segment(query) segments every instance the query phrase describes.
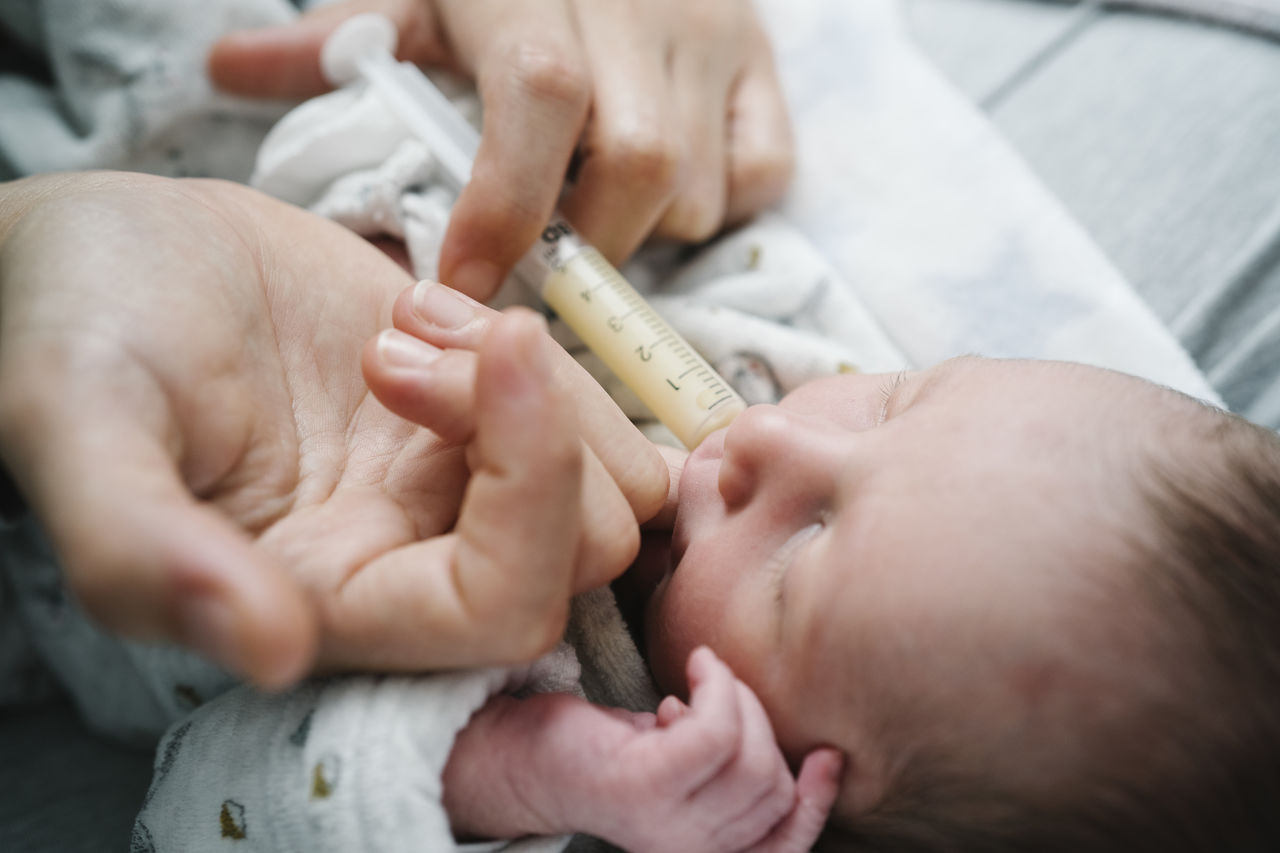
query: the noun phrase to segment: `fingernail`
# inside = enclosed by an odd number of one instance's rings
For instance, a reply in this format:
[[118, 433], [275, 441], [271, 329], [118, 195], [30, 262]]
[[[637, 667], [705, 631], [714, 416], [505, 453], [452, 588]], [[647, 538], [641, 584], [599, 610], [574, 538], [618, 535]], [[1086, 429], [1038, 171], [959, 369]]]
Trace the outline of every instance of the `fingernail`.
[[185, 596], [179, 600], [176, 607], [179, 633], [184, 644], [194, 649], [215, 664], [238, 671], [241, 663], [238, 659], [236, 615], [229, 604], [212, 594], [205, 593]]
[[475, 259], [463, 263], [455, 272], [450, 283], [456, 289], [478, 300], [487, 300], [500, 286], [503, 276], [502, 271], [498, 266], [487, 260]]
[[441, 352], [438, 348], [395, 329], [387, 329], [379, 334], [376, 345], [378, 358], [387, 365], [398, 368], [419, 369], [428, 366], [438, 358]]
[[462, 294], [445, 285], [430, 281], [422, 281], [415, 287], [413, 299], [414, 312], [423, 320], [435, 326], [446, 329], [455, 329], [464, 326], [474, 318], [476, 313], [474, 303]]

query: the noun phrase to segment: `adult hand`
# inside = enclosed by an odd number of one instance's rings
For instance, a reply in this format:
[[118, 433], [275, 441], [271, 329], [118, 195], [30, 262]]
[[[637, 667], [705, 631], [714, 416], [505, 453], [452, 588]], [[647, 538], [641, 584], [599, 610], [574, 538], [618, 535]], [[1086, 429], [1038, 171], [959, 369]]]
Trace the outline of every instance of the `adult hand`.
[[304, 98], [326, 90], [318, 59], [323, 39], [349, 15], [372, 10], [386, 14], [398, 25], [400, 59], [451, 68], [475, 78], [484, 108], [484, 129], [472, 176], [453, 213], [440, 260], [441, 280], [480, 299], [486, 299], [543, 228], [557, 202], [572, 159], [577, 158], [575, 179], [560, 208], [590, 242], [617, 264], [651, 234], [686, 241], [702, 241], [725, 225], [746, 219], [780, 197], [792, 175], [793, 153], [787, 114], [766, 36], [750, 3], [743, 0], [651, 0], [641, 3], [602, 3], [590, 0], [346, 0], [317, 8], [289, 25], [227, 35], [215, 45], [208, 64], [215, 83], [230, 92], [258, 96]]
[[[545, 381], [566, 356], [526, 317], [506, 318], [474, 362], [474, 430], [454, 441], [402, 419], [375, 400], [360, 377], [360, 348], [391, 321], [392, 305], [409, 281], [401, 269], [358, 237], [327, 221], [232, 184], [101, 174], [42, 177], [0, 186], [0, 450], [15, 480], [46, 528], [77, 596], [105, 626], [136, 636], [178, 639], [263, 685], [286, 684], [317, 662], [324, 667], [418, 668], [500, 662], [533, 656], [554, 636], [570, 591], [608, 581], [632, 557], [624, 531], [660, 506], [667, 483], [660, 459], [613, 474], [579, 437], [574, 413], [579, 389]], [[619, 439], [641, 457], [653, 451], [637, 432]], [[380, 357], [395, 360], [394, 343]]]

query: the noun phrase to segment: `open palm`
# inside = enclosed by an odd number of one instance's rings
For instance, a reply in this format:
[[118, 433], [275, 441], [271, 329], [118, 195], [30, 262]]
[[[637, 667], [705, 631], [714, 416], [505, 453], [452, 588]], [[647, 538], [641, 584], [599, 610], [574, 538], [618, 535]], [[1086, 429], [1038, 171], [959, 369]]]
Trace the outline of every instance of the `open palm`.
[[[474, 409], [468, 427], [431, 431], [402, 418], [375, 399], [361, 374], [360, 353], [369, 338], [391, 325], [394, 302], [411, 280], [368, 243], [332, 224], [232, 184], [101, 175], [95, 186], [40, 205], [13, 230], [0, 255], [0, 432], [6, 463], [47, 528], [75, 590], [104, 624], [137, 634], [178, 638], [267, 684], [288, 681], [312, 661], [318, 644], [321, 665], [414, 668], [501, 662], [533, 656], [557, 636], [571, 591], [621, 572], [634, 549], [634, 494], [599, 486], [603, 468], [579, 438], [571, 391], [538, 380], [538, 360], [558, 360], [531, 317], [489, 319], [494, 338], [479, 352], [451, 353], [434, 367], [454, 409]], [[583, 492], [606, 493], [606, 509], [581, 520]], [[411, 412], [423, 426], [435, 426], [420, 406]], [[434, 381], [425, 362], [421, 382]]]

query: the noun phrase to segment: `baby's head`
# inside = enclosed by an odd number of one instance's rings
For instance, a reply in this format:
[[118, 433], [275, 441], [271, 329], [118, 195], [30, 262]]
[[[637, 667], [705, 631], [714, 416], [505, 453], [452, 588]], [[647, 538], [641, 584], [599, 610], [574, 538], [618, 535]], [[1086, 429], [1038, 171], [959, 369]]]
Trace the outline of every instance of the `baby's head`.
[[827, 743], [846, 751], [846, 769], [831, 842], [861, 850], [1216, 850], [1265, 830], [1280, 793], [1280, 441], [1272, 433], [1130, 376], [1077, 365], [964, 358], [902, 377], [845, 376], [806, 385], [775, 407], [753, 407], [691, 455], [681, 476], [671, 575], [653, 596], [648, 613], [650, 654], [661, 685], [680, 691], [683, 661], [696, 644], [710, 644], [760, 696], [790, 757]]

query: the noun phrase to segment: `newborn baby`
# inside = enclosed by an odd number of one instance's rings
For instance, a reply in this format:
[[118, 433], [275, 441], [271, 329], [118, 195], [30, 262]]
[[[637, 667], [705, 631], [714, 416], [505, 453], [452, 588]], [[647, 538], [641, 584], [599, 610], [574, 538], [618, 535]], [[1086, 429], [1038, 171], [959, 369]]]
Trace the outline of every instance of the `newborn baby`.
[[[831, 771], [831, 746], [846, 758], [826, 843], [860, 849], [1190, 849], [1266, 837], [1280, 778], [1280, 717], [1274, 713], [1280, 645], [1280, 440], [1267, 430], [1135, 377], [1075, 364], [961, 358], [918, 372], [889, 376], [844, 375], [804, 385], [775, 406], [755, 406], [705, 441], [680, 467], [669, 570], [647, 603], [643, 633], [659, 686], [688, 696], [687, 674], [707, 671], [696, 647], [711, 647], [759, 699], [785, 756], [803, 770], [791, 818], [823, 805], [822, 774]], [[645, 815], [646, 803], [688, 791], [638, 785], [627, 791], [595, 786], [579, 798], [597, 813]], [[577, 751], [612, 754], [617, 745], [593, 737], [620, 725], [609, 711], [586, 712], [567, 701], [554, 710], [573, 719]], [[678, 823], [645, 821], [637, 849], [742, 849], [663, 835]], [[512, 732], [536, 731], [548, 721], [510, 712]], [[457, 342], [410, 321], [407, 329], [445, 346]], [[688, 712], [667, 699], [667, 720]], [[609, 764], [578, 755], [578, 767]], [[696, 708], [704, 674], [691, 685]], [[745, 799], [738, 814], [760, 815]]]

